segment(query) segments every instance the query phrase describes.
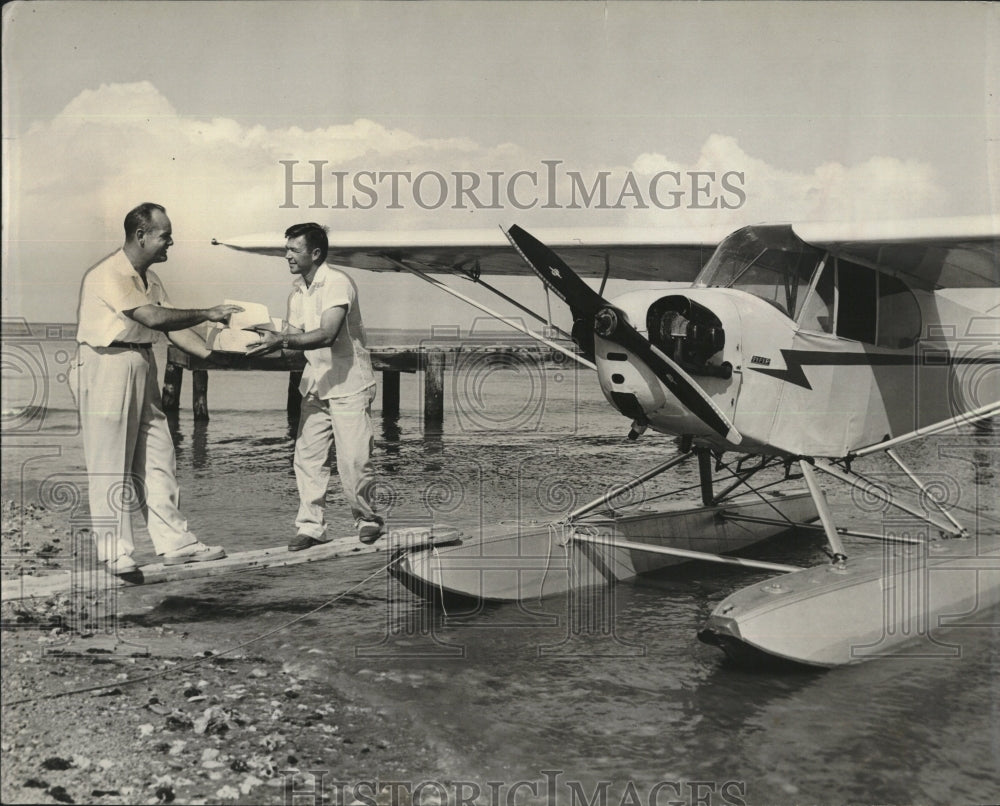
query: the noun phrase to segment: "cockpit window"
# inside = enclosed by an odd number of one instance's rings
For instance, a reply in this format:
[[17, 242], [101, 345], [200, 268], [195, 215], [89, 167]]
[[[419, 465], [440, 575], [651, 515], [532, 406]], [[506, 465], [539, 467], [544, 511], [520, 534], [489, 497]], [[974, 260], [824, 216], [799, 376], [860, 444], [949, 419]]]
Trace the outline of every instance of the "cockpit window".
[[817, 331], [825, 333], [833, 333], [834, 328], [836, 295], [835, 290], [835, 271], [834, 264], [831, 259], [823, 269], [815, 287], [806, 302], [799, 322], [802, 329]]
[[922, 323], [919, 305], [912, 291], [899, 279], [846, 259], [830, 257], [804, 308], [799, 322], [801, 329], [832, 333], [843, 338], [895, 349], [910, 347], [919, 337]]
[[878, 325], [878, 345], [893, 348], [904, 348], [912, 346], [921, 335], [922, 321], [919, 305], [913, 293], [902, 281], [897, 278], [881, 274], [879, 280]]
[[799, 324], [802, 329], [834, 334], [840, 337], [878, 346], [899, 349], [911, 346], [921, 334], [922, 321], [919, 303], [909, 287], [898, 278], [845, 258], [836, 258], [800, 240], [790, 226], [754, 226], [741, 229], [727, 237], [718, 247], [695, 281], [695, 286], [739, 289], [768, 301]]
[[843, 259], [837, 259], [837, 277], [838, 299], [836, 333], [839, 337], [875, 344], [877, 314], [877, 273], [871, 269]]
[[802, 242], [788, 227], [747, 227], [735, 233], [721, 243], [694, 283], [700, 286], [740, 289], [770, 302], [791, 318], [797, 318], [803, 304], [814, 273], [821, 264], [823, 252]]

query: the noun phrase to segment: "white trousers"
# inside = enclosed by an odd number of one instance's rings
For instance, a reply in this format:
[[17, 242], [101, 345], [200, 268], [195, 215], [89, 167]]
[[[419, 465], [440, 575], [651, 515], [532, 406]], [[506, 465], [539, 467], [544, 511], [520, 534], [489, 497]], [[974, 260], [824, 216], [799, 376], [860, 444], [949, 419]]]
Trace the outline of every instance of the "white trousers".
[[324, 400], [311, 393], [303, 397], [295, 449], [294, 466], [300, 501], [296, 522], [298, 536], [322, 537], [326, 532], [325, 510], [330, 471], [327, 461], [331, 445], [335, 444], [337, 473], [355, 520], [382, 521], [375, 512], [369, 497], [375, 477], [371, 457], [374, 439], [370, 411], [376, 392], [374, 386], [350, 397]]
[[119, 348], [94, 348], [82, 343], [79, 354], [79, 408], [87, 469], [92, 531], [96, 539], [98, 558], [104, 560], [132, 554], [135, 548], [131, 518], [132, 512], [141, 511], [157, 554], [174, 551], [197, 541], [178, 509], [179, 490], [175, 475], [174, 447], [162, 407], [155, 360], [151, 349]]

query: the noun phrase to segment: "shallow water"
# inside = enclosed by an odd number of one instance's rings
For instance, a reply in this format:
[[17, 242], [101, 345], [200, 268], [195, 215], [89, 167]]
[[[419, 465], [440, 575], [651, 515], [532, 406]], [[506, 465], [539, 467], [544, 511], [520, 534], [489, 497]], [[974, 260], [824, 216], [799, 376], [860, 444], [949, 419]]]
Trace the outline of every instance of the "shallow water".
[[[606, 802], [619, 804], [630, 780], [645, 804], [659, 789], [658, 802], [755, 803], [992, 803], [1000, 798], [1000, 626], [956, 627], [937, 636], [960, 647], [960, 657], [891, 658], [827, 672], [765, 672], [737, 668], [695, 636], [712, 607], [730, 592], [767, 575], [695, 564], [582, 597], [469, 609], [441, 608], [416, 599], [380, 571], [385, 556], [370, 555], [334, 562], [130, 590], [129, 609], [140, 623], [178, 625], [222, 650], [305, 615], [295, 626], [249, 645], [247, 654], [279, 658], [345, 692], [358, 691], [409, 717], [454, 750], [452, 777], [472, 781], [529, 782], [542, 801], [549, 785], [568, 803], [575, 783], [589, 799], [607, 780]], [[468, 530], [503, 519], [552, 519], [663, 459], [672, 446], [654, 433], [628, 443], [628, 422], [608, 408], [587, 373], [478, 362], [446, 377], [446, 416], [440, 433], [423, 432], [418, 376], [403, 376], [400, 418], [387, 422], [374, 412], [381, 500], [393, 519], [446, 522]], [[194, 423], [189, 412], [190, 377], [174, 432], [183, 509], [199, 536], [233, 550], [279, 545], [292, 535], [297, 500], [291, 462], [293, 442], [284, 410], [286, 377], [269, 373], [213, 373], [209, 387], [210, 422]], [[26, 349], [4, 364], [3, 495], [63, 507], [68, 521], [85, 520], [86, 511], [54, 493], [81, 484], [84, 463], [64, 367], [72, 345], [54, 336]], [[1000, 443], [994, 430], [969, 430], [900, 451], [980, 531], [996, 531]], [[824, 559], [818, 536], [785, 536], [757, 550], [761, 558], [809, 565]], [[834, 514], [860, 527], [879, 528], [880, 510], [855, 496], [832, 487]], [[351, 525], [335, 478], [327, 510], [333, 533], [348, 534]], [[866, 465], [884, 481], [896, 476], [877, 458]], [[696, 482], [693, 466], [673, 478], [672, 487]], [[853, 539], [848, 552], [858, 554], [880, 549]], [[670, 486], [646, 485], [641, 493], [650, 498]], [[333, 606], [309, 612], [349, 589]], [[531, 802], [529, 785], [516, 802]]]

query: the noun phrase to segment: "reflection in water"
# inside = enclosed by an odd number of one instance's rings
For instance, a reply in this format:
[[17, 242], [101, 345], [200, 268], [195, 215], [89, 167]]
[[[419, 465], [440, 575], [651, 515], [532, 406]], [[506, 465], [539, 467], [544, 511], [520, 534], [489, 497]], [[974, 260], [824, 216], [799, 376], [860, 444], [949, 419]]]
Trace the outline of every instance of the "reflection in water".
[[381, 431], [382, 443], [381, 448], [387, 456], [398, 456], [400, 452], [400, 439], [401, 435], [400, 420], [398, 413], [394, 415], [386, 414], [381, 417]]
[[175, 454], [179, 457], [183, 453], [184, 434], [181, 425], [178, 411], [174, 410], [165, 412], [167, 422], [168, 426], [174, 446]]
[[187, 429], [191, 431], [190, 446], [190, 458], [192, 469], [201, 470], [210, 467], [209, 446], [209, 437], [210, 421], [204, 420], [193, 420], [189, 423], [182, 422], [177, 412], [166, 412], [167, 421], [174, 447], [177, 460], [188, 455], [188, 448], [186, 434]]
[[197, 470], [204, 469], [210, 465], [208, 447], [208, 437], [209, 421], [197, 420], [193, 424], [193, 428], [191, 448], [191, 455], [192, 467]]
[[437, 459], [443, 455], [445, 449], [444, 430], [442, 426], [438, 424], [424, 423], [422, 451], [425, 461], [423, 467], [426, 472], [440, 472], [444, 465]]

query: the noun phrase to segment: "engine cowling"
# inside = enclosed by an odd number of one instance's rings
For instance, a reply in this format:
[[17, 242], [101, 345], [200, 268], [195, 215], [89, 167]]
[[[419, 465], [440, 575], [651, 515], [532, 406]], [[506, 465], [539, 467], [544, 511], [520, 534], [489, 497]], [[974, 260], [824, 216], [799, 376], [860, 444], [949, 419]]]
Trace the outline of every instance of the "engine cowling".
[[732, 376], [733, 366], [721, 358], [726, 342], [725, 330], [719, 317], [709, 309], [683, 295], [671, 295], [659, 299], [649, 306], [645, 320], [649, 341], [669, 356], [690, 374], [728, 379]]

